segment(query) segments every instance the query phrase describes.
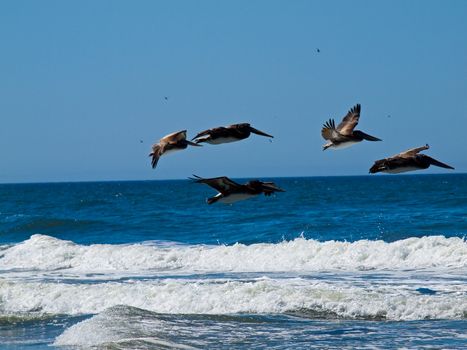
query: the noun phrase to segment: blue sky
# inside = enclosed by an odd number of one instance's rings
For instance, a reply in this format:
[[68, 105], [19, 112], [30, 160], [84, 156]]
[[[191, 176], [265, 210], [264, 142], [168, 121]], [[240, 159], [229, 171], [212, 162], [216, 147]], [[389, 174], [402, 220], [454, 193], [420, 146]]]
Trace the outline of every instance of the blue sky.
[[[193, 173], [206, 177], [224, 175], [235, 177], [340, 175], [366, 175], [373, 161], [428, 142], [431, 147], [428, 154], [455, 167], [457, 173], [467, 171], [467, 5], [466, 1], [14, 1], [0, 1], [0, 182], [23, 182], [186, 178]], [[251, 122], [253, 126], [275, 136], [274, 141], [258, 136], [236, 143], [191, 149], [161, 158], [157, 170], [151, 170], [148, 154], [152, 143], [168, 133], [184, 129], [192, 136], [204, 129], [239, 122]], [[321, 124], [330, 117], [339, 120], [355, 102], [363, 105], [358, 129], [381, 138], [383, 142], [365, 142], [341, 151], [322, 151]], [[429, 172], [448, 172], [431, 168]]]

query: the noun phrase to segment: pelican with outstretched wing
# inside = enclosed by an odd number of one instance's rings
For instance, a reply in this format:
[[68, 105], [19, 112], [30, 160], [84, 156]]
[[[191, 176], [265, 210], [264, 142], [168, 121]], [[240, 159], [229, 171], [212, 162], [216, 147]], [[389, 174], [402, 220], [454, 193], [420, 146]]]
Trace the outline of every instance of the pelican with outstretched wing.
[[157, 143], [152, 146], [152, 152], [148, 155], [152, 158], [151, 162], [152, 168], [156, 168], [158, 162], [160, 157], [164, 155], [185, 149], [190, 145], [193, 146], [202, 146], [193, 142], [186, 140], [186, 129], [181, 131], [177, 132], [167, 135], [160, 139], [158, 143]]
[[263, 193], [268, 196], [276, 192], [284, 192], [286, 191], [280, 188], [272, 182], [264, 182], [257, 180], [249, 181], [244, 184], [240, 184], [232, 180], [225, 176], [213, 178], [202, 178], [193, 174], [194, 177], [190, 179], [197, 183], [203, 183], [208, 185], [218, 191], [219, 193], [213, 197], [207, 199], [207, 203], [210, 204], [217, 202], [228, 204], [243, 200], [248, 199]]
[[421, 170], [426, 169], [433, 165], [444, 168], [450, 169], [454, 169], [454, 168], [424, 154], [420, 154], [420, 152], [429, 149], [428, 143], [427, 145], [407, 150], [393, 156], [375, 161], [373, 166], [369, 170], [370, 173], [376, 173], [380, 172], [387, 173], [399, 173], [417, 170]]
[[267, 137], [273, 138], [273, 136], [254, 128], [248, 123], [241, 123], [239, 124], [235, 124], [225, 127], [218, 127], [206, 130], [199, 133], [192, 139], [197, 143], [221, 144], [239, 141], [247, 138], [253, 133]]
[[329, 119], [323, 126], [321, 133], [322, 137], [328, 142], [323, 147], [323, 151], [329, 148], [334, 149], [339, 149], [346, 148], [364, 140], [373, 141], [380, 141], [382, 140], [358, 130], [354, 130], [359, 121], [361, 109], [360, 103], [350, 109], [340, 124], [336, 128], [334, 119]]

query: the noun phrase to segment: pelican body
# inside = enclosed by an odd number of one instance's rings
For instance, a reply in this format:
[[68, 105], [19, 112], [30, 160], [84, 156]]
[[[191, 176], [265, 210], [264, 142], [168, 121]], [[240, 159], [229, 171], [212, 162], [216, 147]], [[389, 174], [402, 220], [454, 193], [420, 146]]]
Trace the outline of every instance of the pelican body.
[[411, 149], [410, 149], [393, 156], [375, 161], [373, 166], [369, 170], [370, 173], [376, 173], [380, 172], [393, 174], [426, 169], [433, 165], [444, 168], [450, 169], [454, 169], [454, 168], [424, 154], [420, 154], [421, 151], [429, 149], [428, 145]]
[[226, 204], [230, 204], [251, 198], [264, 193], [265, 196], [269, 196], [276, 192], [285, 192], [284, 190], [278, 187], [272, 182], [264, 182], [257, 180], [249, 181], [244, 184], [239, 184], [227, 177], [202, 178], [193, 174], [194, 178], [189, 178], [197, 183], [204, 183], [217, 190], [220, 193], [206, 200], [208, 204], [212, 204], [218, 202]]
[[151, 164], [152, 168], [156, 168], [159, 159], [162, 155], [166, 155], [178, 151], [185, 149], [190, 145], [193, 146], [202, 146], [197, 144], [190, 141], [186, 140], [186, 129], [181, 131], [177, 132], [167, 135], [160, 139], [158, 143], [157, 143], [152, 146], [152, 151], [149, 155], [152, 159]]
[[199, 133], [192, 139], [197, 143], [201, 143], [205, 142], [211, 144], [220, 144], [234, 142], [242, 140], [247, 138], [253, 133], [267, 137], [273, 138], [273, 136], [254, 128], [248, 123], [241, 123], [239, 124], [234, 124], [227, 127], [218, 127], [206, 130]]
[[359, 121], [361, 108], [360, 104], [357, 104], [350, 109], [340, 124], [336, 127], [334, 119], [330, 119], [324, 124], [321, 132], [322, 136], [328, 142], [323, 147], [323, 151], [329, 148], [334, 149], [341, 149], [349, 147], [364, 140], [373, 141], [381, 141], [381, 139], [375, 137], [367, 134], [359, 130], [354, 130]]

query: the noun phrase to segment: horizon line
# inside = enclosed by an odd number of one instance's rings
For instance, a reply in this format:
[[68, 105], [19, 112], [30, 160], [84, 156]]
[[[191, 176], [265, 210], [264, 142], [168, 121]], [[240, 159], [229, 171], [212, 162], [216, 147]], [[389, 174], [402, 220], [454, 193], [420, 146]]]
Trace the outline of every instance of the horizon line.
[[[369, 174], [353, 175], [313, 175], [291, 176], [258, 176], [238, 177], [232, 176], [231, 179], [249, 179], [253, 178], [272, 179], [308, 178], [327, 178], [350, 177], [373, 177], [371, 178], [398, 177], [402, 176], [405, 177], [425, 176], [462, 175], [467, 175], [467, 172], [461, 172], [457, 173], [445, 173], [405, 174], [389, 174], [373, 175]], [[155, 179], [145, 179], [107, 180], [82, 180], [60, 181], [62, 180], [54, 181], [20, 182], [0, 182], [0, 185], [19, 185], [60, 184], [83, 183], [100, 183], [123, 182], [135, 182], [180, 181], [189, 181], [189, 177], [185, 178], [177, 178]]]

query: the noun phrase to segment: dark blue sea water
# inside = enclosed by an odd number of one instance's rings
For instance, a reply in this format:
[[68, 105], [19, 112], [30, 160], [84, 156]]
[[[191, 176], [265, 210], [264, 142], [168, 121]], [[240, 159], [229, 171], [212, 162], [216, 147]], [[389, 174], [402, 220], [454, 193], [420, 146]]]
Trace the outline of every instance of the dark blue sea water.
[[270, 179], [288, 191], [271, 197], [259, 197], [230, 205], [206, 205], [205, 198], [216, 194], [210, 187], [185, 181], [110, 182], [0, 185], [0, 347], [12, 349], [32, 348], [107, 347], [119, 349], [156, 348], [243, 349], [247, 348], [280, 349], [341, 348], [467, 348], [467, 174], [439, 175], [291, 178]]

